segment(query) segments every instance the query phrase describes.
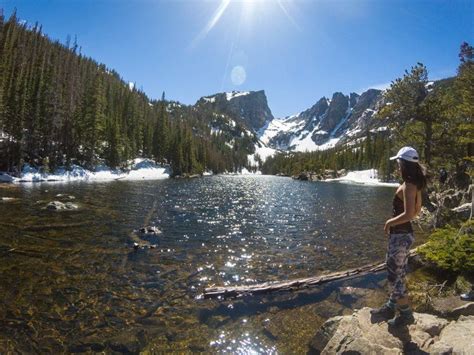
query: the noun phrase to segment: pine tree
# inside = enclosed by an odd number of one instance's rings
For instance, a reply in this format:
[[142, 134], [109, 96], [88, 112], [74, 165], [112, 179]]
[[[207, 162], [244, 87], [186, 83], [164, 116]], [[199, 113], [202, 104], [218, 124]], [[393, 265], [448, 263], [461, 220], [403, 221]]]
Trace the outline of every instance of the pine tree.
[[153, 135], [153, 149], [152, 151], [154, 156], [157, 161], [163, 161], [164, 158], [168, 156], [169, 150], [169, 125], [166, 108], [165, 94], [163, 91], [162, 97], [159, 103], [159, 112], [157, 117], [155, 129]]
[[461, 61], [458, 71], [458, 76], [455, 82], [455, 88], [461, 98], [461, 101], [457, 108], [458, 113], [460, 120], [458, 127], [459, 129], [459, 138], [458, 143], [465, 147], [464, 158], [474, 163], [474, 48], [466, 42], [462, 43], [459, 56]]
[[84, 156], [86, 165], [93, 167], [96, 163], [96, 155], [100, 154], [99, 150], [103, 141], [104, 126], [106, 117], [105, 114], [105, 95], [102, 77], [100, 73], [98, 72], [95, 77], [93, 85], [87, 94], [85, 104], [85, 112], [83, 120], [83, 139], [82, 143], [84, 147]]
[[[433, 143], [433, 125], [438, 117], [434, 117], [429, 111], [424, 101], [428, 95], [428, 73], [426, 67], [419, 62], [416, 66], [412, 67], [410, 72], [406, 71], [403, 78], [399, 78], [392, 82], [391, 86], [385, 94], [385, 98], [389, 104], [385, 105], [378, 116], [388, 118], [393, 132], [397, 134], [399, 139], [413, 145], [417, 138], [421, 138], [421, 143], [424, 149], [424, 155], [425, 161], [429, 164], [431, 161], [431, 154]], [[422, 127], [419, 131], [415, 124], [420, 124]]]

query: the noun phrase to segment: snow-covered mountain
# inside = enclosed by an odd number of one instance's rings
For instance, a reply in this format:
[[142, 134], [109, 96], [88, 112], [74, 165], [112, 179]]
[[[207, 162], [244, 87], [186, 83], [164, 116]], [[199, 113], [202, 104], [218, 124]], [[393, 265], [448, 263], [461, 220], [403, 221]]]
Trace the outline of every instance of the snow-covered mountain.
[[[264, 161], [270, 156], [278, 152], [308, 152], [327, 149], [339, 146], [352, 145], [363, 141], [369, 132], [373, 134], [387, 134], [387, 121], [380, 118], [375, 118], [375, 114], [385, 105], [383, 91], [375, 89], [369, 89], [361, 94], [353, 93], [346, 95], [340, 92], [335, 92], [331, 98], [322, 97], [311, 107], [297, 114], [283, 118], [275, 118], [271, 111], [264, 91], [237, 91], [218, 93], [200, 98], [195, 105], [186, 107], [198, 114], [200, 124], [212, 134], [216, 134], [231, 149], [239, 148], [241, 153], [243, 147], [250, 166], [257, 166], [260, 161]], [[453, 79], [445, 79], [428, 83], [427, 87], [431, 90], [436, 86], [451, 82]], [[179, 106], [180, 113], [177, 117], [185, 117]]]
[[383, 121], [377, 121], [370, 119], [382, 103], [382, 94], [380, 90], [371, 89], [360, 95], [353, 93], [346, 95], [339, 92], [334, 93], [331, 99], [323, 97], [310, 108], [298, 114], [282, 119], [275, 119], [268, 123], [267, 127], [259, 132], [260, 139], [269, 146], [288, 151], [311, 151], [327, 149], [348, 141], [365, 132], [367, 128], [374, 129], [381, 125]]
[[367, 130], [383, 130], [383, 121], [373, 119], [373, 115], [383, 104], [382, 90], [370, 89], [360, 95], [353, 93], [348, 95], [338, 92], [334, 93], [330, 99], [323, 97], [308, 109], [295, 115], [283, 118], [274, 118], [268, 105], [264, 90], [259, 91], [241, 92], [236, 91], [205, 96], [198, 100], [194, 107], [211, 110], [214, 115], [219, 114], [232, 117], [245, 128], [246, 133], [254, 137], [255, 154], [249, 156], [249, 161], [255, 164], [259, 157], [263, 160], [278, 151], [311, 151], [328, 149], [341, 144], [346, 144], [365, 135]]

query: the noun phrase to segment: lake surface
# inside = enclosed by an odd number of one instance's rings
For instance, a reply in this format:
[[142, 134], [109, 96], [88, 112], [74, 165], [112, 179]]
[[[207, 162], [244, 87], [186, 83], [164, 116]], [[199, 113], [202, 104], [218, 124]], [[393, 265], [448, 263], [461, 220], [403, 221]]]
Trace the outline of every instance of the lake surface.
[[[350, 313], [352, 308], [378, 305], [384, 296], [384, 273], [306, 290], [230, 300], [203, 300], [198, 297], [203, 288], [212, 285], [248, 284], [316, 275], [321, 272], [341, 270], [384, 259], [386, 244], [382, 225], [391, 214], [391, 200], [395, 189], [335, 183], [294, 181], [288, 178], [265, 176], [217, 176], [199, 179], [94, 183], [54, 183], [0, 186], [0, 196], [15, 199], [0, 201], [0, 351], [16, 350], [22, 352], [136, 352], [140, 351], [175, 352], [288, 353], [305, 352], [309, 341], [323, 322], [331, 316]], [[157, 249], [133, 250], [132, 231], [144, 225], [157, 225], [163, 233], [156, 241]], [[71, 201], [80, 207], [74, 211], [51, 211], [43, 208], [52, 200]], [[358, 290], [351, 296], [343, 291], [348, 285]]]

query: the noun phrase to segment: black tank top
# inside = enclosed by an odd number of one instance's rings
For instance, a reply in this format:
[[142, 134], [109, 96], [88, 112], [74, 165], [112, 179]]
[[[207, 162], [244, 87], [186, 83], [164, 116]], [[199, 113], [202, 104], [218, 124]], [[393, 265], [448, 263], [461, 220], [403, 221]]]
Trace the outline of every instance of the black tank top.
[[[390, 227], [390, 233], [412, 233], [413, 229], [411, 224], [409, 221], [407, 222]], [[393, 217], [395, 217], [403, 213], [404, 211], [404, 203], [402, 199], [396, 194], [395, 195], [393, 201]]]

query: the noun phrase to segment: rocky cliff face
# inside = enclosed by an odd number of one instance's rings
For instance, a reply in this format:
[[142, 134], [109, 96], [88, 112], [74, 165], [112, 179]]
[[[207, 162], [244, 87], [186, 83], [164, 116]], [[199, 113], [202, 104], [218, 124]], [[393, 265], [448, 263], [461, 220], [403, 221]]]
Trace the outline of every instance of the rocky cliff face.
[[346, 96], [339, 92], [333, 94], [327, 113], [326, 117], [320, 122], [320, 129], [328, 132], [332, 133], [336, 127], [338, 123], [348, 115], [350, 101], [348, 96]]
[[239, 118], [242, 122], [246, 124], [248, 128], [256, 132], [262, 128], [265, 124], [274, 118], [270, 109], [268, 106], [267, 100], [264, 90], [259, 91], [241, 92], [234, 91], [229, 93], [220, 93], [210, 96], [204, 97], [198, 100], [195, 106], [208, 107], [214, 111], [224, 113]]
[[334, 93], [330, 100], [324, 97], [309, 109], [287, 119], [274, 119], [268, 126], [267, 130], [261, 132], [261, 139], [271, 147], [288, 150], [305, 151], [310, 151], [330, 148], [338, 144], [345, 143], [349, 140], [357, 138], [365, 134], [366, 129], [378, 129], [384, 122], [371, 119], [377, 110], [381, 107], [383, 98], [381, 90], [370, 89], [361, 95], [354, 93], [348, 95], [338, 92]]

